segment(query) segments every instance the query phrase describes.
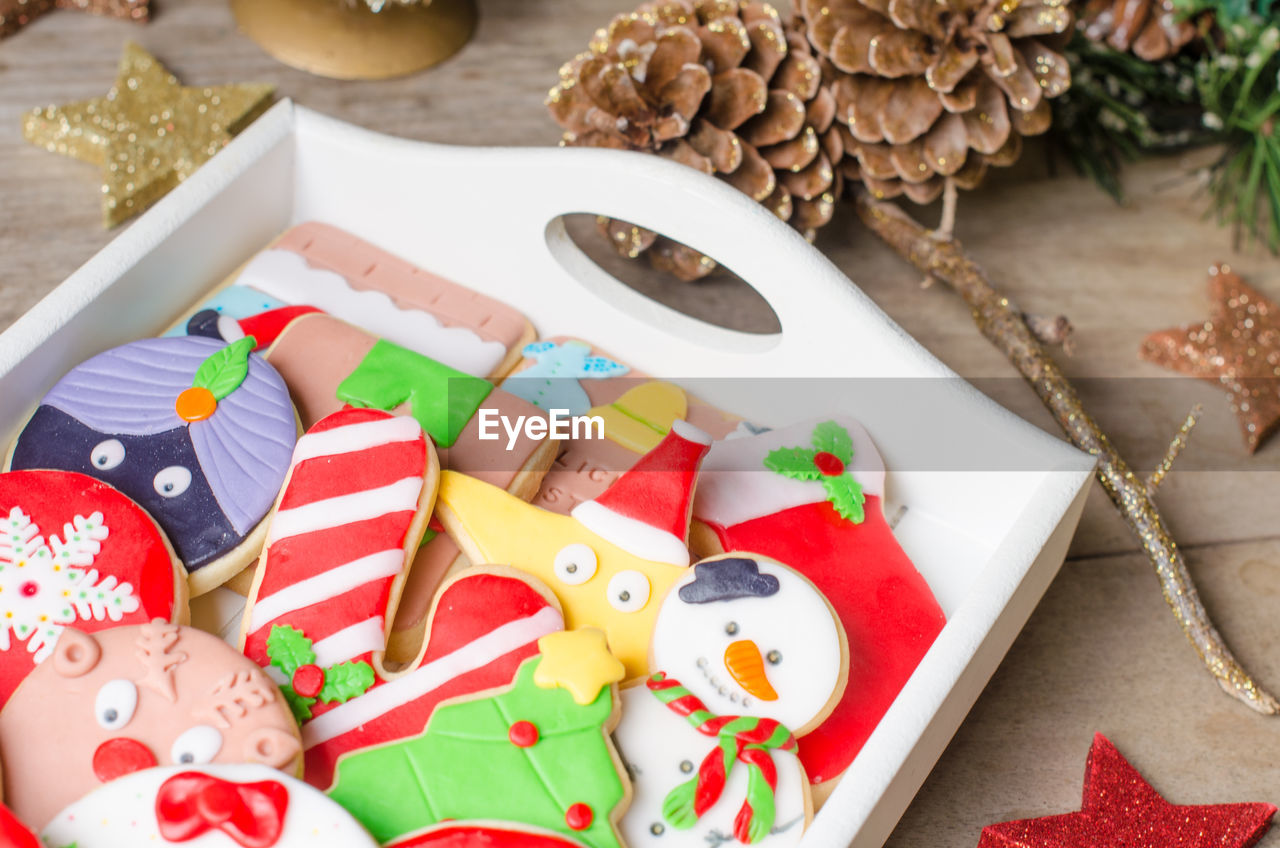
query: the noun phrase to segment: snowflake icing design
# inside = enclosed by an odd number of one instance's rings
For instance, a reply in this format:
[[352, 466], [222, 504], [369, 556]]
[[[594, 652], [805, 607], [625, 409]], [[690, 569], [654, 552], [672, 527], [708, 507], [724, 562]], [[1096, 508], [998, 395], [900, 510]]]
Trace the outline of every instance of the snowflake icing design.
[[80, 621], [120, 621], [124, 615], [139, 609], [139, 600], [129, 582], [120, 583], [112, 574], [99, 580], [99, 572], [91, 567], [109, 533], [102, 512], [95, 512], [87, 518], [79, 515], [63, 526], [63, 538], [51, 534], [47, 544], [34, 523], [18, 506], [0, 521], [0, 651], [9, 651], [13, 640], [24, 641], [38, 664], [50, 655], [65, 626]]

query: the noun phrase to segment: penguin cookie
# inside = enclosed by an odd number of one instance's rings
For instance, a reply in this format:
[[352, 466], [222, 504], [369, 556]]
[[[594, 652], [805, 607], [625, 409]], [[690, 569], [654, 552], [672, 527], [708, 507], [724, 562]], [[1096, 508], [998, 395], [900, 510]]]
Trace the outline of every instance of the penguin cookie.
[[284, 480], [297, 436], [296, 421], [286, 384], [269, 364], [250, 352], [255, 342], [250, 336], [228, 345], [205, 337], [172, 337], [137, 341], [99, 354], [73, 369], [45, 396], [17, 439], [8, 462], [12, 469], [57, 469], [80, 472], [110, 484], [142, 506], [161, 526], [188, 572], [191, 596], [209, 591], [236, 574], [258, 555], [266, 517]]

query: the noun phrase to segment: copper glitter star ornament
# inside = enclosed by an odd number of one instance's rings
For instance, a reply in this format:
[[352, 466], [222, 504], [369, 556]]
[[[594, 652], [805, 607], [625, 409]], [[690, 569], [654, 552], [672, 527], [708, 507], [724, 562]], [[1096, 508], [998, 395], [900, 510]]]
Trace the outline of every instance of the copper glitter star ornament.
[[1096, 735], [1086, 764], [1082, 809], [1078, 812], [995, 824], [984, 828], [977, 848], [1150, 848], [1251, 848], [1266, 834], [1277, 808], [1269, 803], [1234, 803], [1211, 805], [1173, 805], [1160, 796], [1101, 733]]
[[24, 138], [51, 151], [103, 166], [102, 206], [104, 225], [110, 228], [145, 209], [197, 170], [267, 106], [275, 87], [265, 84], [248, 84], [185, 88], [150, 53], [131, 42], [125, 47], [115, 84], [105, 97], [35, 110], [23, 117]]
[[149, 0], [0, 0], [0, 39], [12, 34], [46, 12], [55, 8], [85, 11], [100, 15], [144, 22], [149, 18]]
[[1201, 323], [1154, 332], [1143, 341], [1139, 354], [1143, 359], [1186, 375], [1217, 383], [1230, 393], [1232, 410], [1239, 420], [1248, 451], [1252, 454], [1280, 423], [1280, 306], [1248, 285], [1226, 265], [1211, 267], [1209, 284], [1213, 307], [1212, 318]]

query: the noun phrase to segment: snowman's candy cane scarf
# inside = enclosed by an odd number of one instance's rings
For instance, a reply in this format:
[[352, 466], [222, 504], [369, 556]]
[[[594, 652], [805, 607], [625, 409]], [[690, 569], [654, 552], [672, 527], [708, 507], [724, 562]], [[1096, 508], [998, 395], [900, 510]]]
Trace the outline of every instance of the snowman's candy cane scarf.
[[695, 696], [677, 681], [660, 672], [652, 675], [646, 685], [661, 702], [674, 712], [682, 716], [700, 733], [717, 739], [717, 747], [710, 751], [699, 766], [697, 776], [675, 787], [664, 799], [663, 813], [668, 822], [677, 829], [689, 829], [721, 796], [730, 770], [737, 759], [748, 766], [748, 785], [745, 800], [734, 821], [734, 836], [742, 843], [755, 843], [767, 836], [773, 827], [776, 814], [774, 794], [777, 782], [777, 772], [770, 751], [776, 749], [795, 753], [797, 749], [796, 739], [786, 727], [772, 719], [747, 716], [716, 716]]

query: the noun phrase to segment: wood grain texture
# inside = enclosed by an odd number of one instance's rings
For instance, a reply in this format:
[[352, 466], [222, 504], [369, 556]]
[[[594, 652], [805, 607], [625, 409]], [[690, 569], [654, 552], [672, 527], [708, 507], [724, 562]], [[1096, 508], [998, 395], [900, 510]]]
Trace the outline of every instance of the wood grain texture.
[[[1246, 664], [1273, 687], [1280, 685], [1280, 530], [1274, 520], [1280, 488], [1280, 439], [1247, 460], [1224, 395], [1209, 386], [1170, 379], [1135, 356], [1139, 340], [1149, 331], [1206, 317], [1206, 267], [1225, 259], [1271, 297], [1280, 297], [1280, 263], [1262, 253], [1232, 251], [1229, 235], [1202, 218], [1196, 183], [1184, 175], [1194, 161], [1172, 158], [1146, 162], [1128, 172], [1132, 203], [1122, 208], [1074, 175], [1049, 178], [1042, 149], [1032, 144], [1021, 165], [961, 200], [957, 234], [998, 283], [1028, 311], [1069, 315], [1077, 327], [1077, 354], [1063, 364], [1122, 451], [1151, 468], [1193, 402], [1205, 403], [1203, 423], [1159, 496], [1218, 624]], [[1085, 756], [1094, 730], [1104, 731], [1173, 801], [1280, 800], [1277, 727], [1221, 695], [1177, 630], [1135, 541], [1095, 486], [1067, 565], [888, 844], [894, 848], [974, 846], [984, 822], [1076, 809]], [[262, 80], [309, 107], [381, 132], [445, 143], [499, 145], [554, 144], [559, 133], [540, 105], [559, 68], [626, 0], [480, 0], [481, 21], [475, 40], [456, 57], [426, 74], [381, 83], [322, 80], [279, 65], [241, 35], [221, 0], [155, 0], [156, 20], [144, 27], [77, 14], [51, 13], [0, 46], [0, 323], [4, 328], [115, 235], [100, 228], [95, 168], [48, 154], [21, 141], [18, 118], [29, 107], [100, 95], [109, 87], [124, 40], [139, 40], [189, 85]], [[822, 232], [817, 245], [934, 354], [1004, 405], [1052, 432], [1055, 426], [1007, 362], [979, 336], [960, 300], [940, 286], [922, 291], [918, 275], [862, 230], [849, 209]], [[700, 317], [764, 333], [777, 326], [767, 304], [731, 278], [689, 286], [632, 267], [621, 274], [646, 293]], [[937, 216], [937, 207], [919, 211], [926, 222]], [[623, 264], [596, 251], [614, 271]], [[463, 221], [483, 233], [485, 221]]]

